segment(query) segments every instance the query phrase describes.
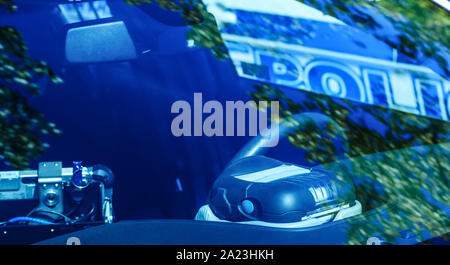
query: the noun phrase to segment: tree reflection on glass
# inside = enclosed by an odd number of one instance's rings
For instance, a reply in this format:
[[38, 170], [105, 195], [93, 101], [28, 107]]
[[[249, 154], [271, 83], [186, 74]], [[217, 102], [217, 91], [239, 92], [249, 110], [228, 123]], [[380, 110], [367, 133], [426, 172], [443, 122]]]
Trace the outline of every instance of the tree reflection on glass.
[[[434, 4], [432, 1], [400, 0], [383, 1], [359, 0], [296, 0], [311, 6], [348, 24], [369, 33], [397, 50], [407, 56], [412, 64], [421, 64], [428, 60], [428, 66], [434, 66], [433, 69], [443, 76], [448, 78], [450, 75], [449, 59], [450, 39], [450, 18], [448, 12]], [[388, 29], [389, 33], [385, 30]]]
[[[326, 131], [314, 125], [302, 127], [287, 135], [288, 140], [295, 146], [306, 150], [307, 158], [310, 162], [323, 164], [342, 178], [350, 179], [356, 186], [357, 198], [362, 202], [364, 212], [373, 209], [374, 213], [350, 222], [349, 237], [349, 244], [364, 244], [371, 236], [379, 236], [392, 243], [393, 238], [408, 230], [420, 238], [422, 232], [427, 229], [437, 236], [447, 233], [450, 225], [447, 215], [440, 206], [447, 205], [450, 198], [449, 181], [450, 166], [449, 151], [450, 126], [446, 122], [367, 105], [356, 104], [346, 100], [337, 100], [326, 96], [298, 91], [306, 95], [304, 100], [296, 102], [289, 98], [279, 89], [263, 84], [256, 87], [251, 94], [255, 100], [280, 100], [280, 116], [288, 120], [293, 114], [305, 112], [318, 112], [327, 115], [341, 127], [346, 142], [341, 155], [333, 139], [341, 137], [331, 123]], [[388, 129], [384, 133], [371, 128], [361, 120], [354, 120], [354, 113], [360, 112], [370, 116]], [[336, 160], [339, 155], [349, 158]]]
[[[59, 134], [60, 132], [53, 123], [46, 121], [41, 113], [28, 105], [28, 95], [39, 95], [39, 87], [36, 82], [40, 78], [47, 76], [54, 84], [63, 82], [52, 71], [45, 62], [31, 59], [28, 55], [26, 46], [21, 35], [14, 27], [8, 26], [0, 26], [0, 159], [5, 165], [19, 169], [27, 168], [30, 161], [37, 158], [48, 146], [40, 140], [39, 136], [46, 134]], [[0, 8], [6, 9], [10, 12], [14, 12], [17, 8], [12, 2], [4, 0], [0, 2]], [[2, 9], [0, 12], [6, 12]]]
[[161, 8], [179, 13], [183, 17], [184, 21], [189, 28], [186, 38], [194, 41], [195, 45], [210, 49], [217, 59], [230, 59], [224, 42], [221, 36], [215, 20], [214, 16], [206, 10], [206, 7], [202, 1], [183, 1], [151, 0], [124, 0], [126, 3], [138, 6], [144, 4], [158, 4]]

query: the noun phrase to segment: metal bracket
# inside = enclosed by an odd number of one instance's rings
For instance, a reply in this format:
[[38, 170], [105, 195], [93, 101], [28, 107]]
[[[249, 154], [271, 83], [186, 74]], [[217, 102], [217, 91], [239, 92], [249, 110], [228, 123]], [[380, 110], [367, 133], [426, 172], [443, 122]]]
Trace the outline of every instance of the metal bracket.
[[40, 210], [51, 211], [59, 213], [63, 213], [63, 191], [62, 162], [43, 162], [39, 163], [38, 176], [38, 184], [37, 182], [39, 201], [39, 205], [38, 207]]

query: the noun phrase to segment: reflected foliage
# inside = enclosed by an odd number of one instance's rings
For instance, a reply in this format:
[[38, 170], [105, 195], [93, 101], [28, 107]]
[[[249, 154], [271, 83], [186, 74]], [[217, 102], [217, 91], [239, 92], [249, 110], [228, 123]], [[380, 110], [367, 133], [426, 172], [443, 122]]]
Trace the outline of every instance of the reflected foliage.
[[194, 41], [195, 45], [210, 49], [216, 58], [221, 59], [229, 59], [227, 49], [218, 29], [214, 16], [206, 10], [205, 5], [200, 1], [178, 1], [156, 0], [125, 0], [126, 3], [134, 5], [149, 4], [158, 4], [161, 8], [179, 13], [183, 17], [186, 24], [190, 29], [186, 37], [189, 39]]
[[[39, 87], [36, 82], [39, 78], [46, 77], [50, 78], [54, 83], [58, 83], [62, 82], [43, 61], [33, 60], [28, 55], [26, 46], [21, 35], [14, 27], [8, 26], [0, 26], [0, 160], [7, 166], [19, 169], [27, 168], [30, 161], [34, 160], [49, 146], [41, 141], [40, 136], [46, 134], [58, 134], [59, 131], [54, 124], [45, 120], [42, 113], [28, 105], [28, 96], [39, 95]], [[16, 11], [16, 6], [10, 1], [0, 1], [0, 8], [3, 8], [0, 12], [6, 12], [4, 8], [11, 12]]]
[[13, 2], [12, 0], [0, 0], [0, 10], [6, 10], [10, 12], [12, 12], [16, 11], [17, 7]]
[[[327, 14], [337, 18], [347, 24], [363, 30], [396, 49], [409, 58], [409, 63], [416, 64], [421, 64], [426, 63], [445, 78], [450, 77], [449, 57], [450, 43], [450, 16], [447, 12], [430, 1], [402, 0], [383, 1], [355, 0], [297, 0], [313, 7]], [[388, 35], [386, 29], [390, 31]]]
[[[376, 206], [367, 201], [367, 197], [376, 202], [388, 202], [380, 207], [373, 208], [371, 214], [362, 215], [361, 218], [349, 222], [350, 226], [348, 242], [352, 244], [365, 244], [368, 238], [376, 236], [391, 243], [401, 243], [398, 238], [412, 238], [417, 237], [418, 242], [422, 241], [421, 236], [428, 231], [435, 237], [447, 234], [450, 228], [450, 220], [442, 207], [447, 206], [450, 198], [449, 183], [450, 164], [448, 159], [450, 148], [449, 143], [434, 145], [405, 149], [394, 150], [350, 159], [346, 161], [341, 161], [327, 165], [328, 168], [344, 176], [349, 177], [357, 184], [358, 196], [364, 205], [364, 210], [368, 210], [370, 206]], [[380, 189], [374, 189], [374, 185], [379, 185]], [[363, 180], [367, 180], [367, 183], [359, 184]]]
[[[447, 122], [367, 105], [358, 104], [345, 100], [337, 100], [326, 96], [304, 92], [305, 99], [297, 102], [289, 98], [280, 90], [265, 84], [256, 87], [251, 94], [255, 100], [276, 100], [280, 102], [280, 114], [284, 122], [290, 122], [292, 115], [304, 112], [319, 112], [328, 116], [338, 124], [344, 135], [336, 134], [337, 129], [331, 123], [326, 130], [314, 125], [299, 128], [287, 136], [292, 145], [307, 151], [307, 158], [310, 162], [324, 164], [331, 170], [338, 173], [341, 178], [350, 178], [356, 186], [357, 197], [361, 202], [365, 211], [372, 210], [377, 213], [352, 222], [349, 232], [349, 244], [365, 244], [368, 237], [379, 236], [390, 242], [401, 233], [408, 230], [419, 237], [426, 228], [437, 236], [447, 233], [450, 228], [450, 223], [446, 214], [438, 205], [447, 205], [450, 198], [449, 180], [450, 166], [449, 152], [450, 126]], [[372, 128], [361, 119], [355, 119], [356, 113], [364, 113], [366, 121], [368, 116], [378, 124], [377, 128], [386, 128], [382, 131]], [[340, 148], [333, 139], [345, 139], [345, 146]], [[412, 228], [410, 224], [422, 224]], [[348, 159], [341, 159], [342, 155]]]
[[[437, 120], [371, 105], [360, 104], [349, 100], [335, 98], [324, 95], [298, 91], [305, 94], [305, 100], [299, 103], [287, 97], [282, 91], [267, 84], [256, 85], [251, 95], [256, 100], [280, 100], [280, 116], [285, 119], [302, 112], [318, 112], [327, 115], [339, 125], [344, 131], [347, 144], [344, 148], [344, 152], [347, 157], [353, 157], [366, 154], [410, 147], [416, 145], [426, 145], [436, 143], [446, 142], [450, 140], [450, 127], [447, 121]], [[321, 142], [320, 131], [311, 131], [307, 137], [300, 135], [304, 132], [299, 132], [288, 136], [290, 140], [295, 146], [308, 149], [315, 146], [327, 146], [326, 150], [311, 150], [307, 158], [311, 161], [326, 163], [336, 159], [332, 141]], [[378, 128], [386, 128], [382, 131], [369, 128], [365, 123], [369, 115], [376, 123]], [[364, 119], [355, 119], [355, 113], [365, 114]], [[338, 136], [331, 134], [333, 138]]]

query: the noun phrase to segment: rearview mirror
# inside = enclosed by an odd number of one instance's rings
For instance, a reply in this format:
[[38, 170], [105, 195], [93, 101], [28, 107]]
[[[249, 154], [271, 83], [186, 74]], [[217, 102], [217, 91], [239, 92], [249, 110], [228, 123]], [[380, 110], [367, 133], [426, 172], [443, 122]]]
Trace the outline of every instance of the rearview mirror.
[[66, 36], [65, 51], [67, 61], [71, 63], [93, 63], [117, 61], [121, 61], [135, 59], [137, 56], [135, 46], [127, 29], [123, 21], [122, 21], [87, 26], [78, 27], [69, 29]]

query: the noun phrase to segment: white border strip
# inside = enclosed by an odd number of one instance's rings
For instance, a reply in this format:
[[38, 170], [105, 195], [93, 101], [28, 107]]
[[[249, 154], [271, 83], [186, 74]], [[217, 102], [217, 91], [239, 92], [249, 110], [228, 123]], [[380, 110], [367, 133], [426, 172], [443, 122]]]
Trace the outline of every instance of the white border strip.
[[310, 173], [310, 170], [292, 165], [282, 165], [280, 166], [264, 170], [246, 174], [238, 175], [234, 176], [234, 177], [245, 181], [261, 183], [268, 183], [280, 179], [296, 175]]
[[[202, 0], [207, 6], [209, 11], [213, 13], [216, 17], [219, 16], [219, 20], [225, 14], [225, 10], [220, 10], [220, 6], [230, 9], [244, 10], [250, 12], [254, 12], [285, 16], [296, 18], [301, 18], [335, 24], [344, 24], [343, 22], [316, 9], [295, 0]], [[227, 15], [224, 19], [230, 18], [231, 15]]]
[[431, 0], [435, 3], [444, 8], [448, 11], [450, 11], [450, 1], [446, 0]]

